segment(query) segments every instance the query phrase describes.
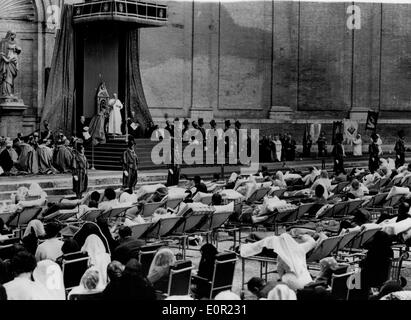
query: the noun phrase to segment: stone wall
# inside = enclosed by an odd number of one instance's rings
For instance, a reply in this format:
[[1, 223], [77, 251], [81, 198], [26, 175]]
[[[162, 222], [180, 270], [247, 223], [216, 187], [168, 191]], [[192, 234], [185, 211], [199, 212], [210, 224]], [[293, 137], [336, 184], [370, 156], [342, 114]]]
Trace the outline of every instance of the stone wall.
[[[361, 10], [361, 29], [351, 31], [347, 26], [347, 9], [352, 3], [325, 3], [265, 0], [230, 2], [162, 1], [169, 6], [169, 25], [161, 28], [145, 28], [140, 30], [140, 54], [142, 81], [150, 111], [155, 119], [162, 119], [166, 113], [172, 117], [235, 119], [271, 119], [270, 125], [277, 123], [286, 127], [299, 121], [329, 121], [353, 116], [363, 122], [366, 110], [380, 110], [380, 119], [393, 119], [404, 125], [411, 114], [411, 23], [411, 4], [397, 4], [355, 3]], [[64, 3], [79, 3], [83, 0], [26, 0], [32, 3], [37, 17], [33, 20], [9, 20], [0, 17], [0, 33], [3, 37], [10, 27], [18, 32], [17, 39], [23, 50], [16, 89], [29, 107], [25, 115], [25, 134], [37, 126], [45, 94], [46, 69], [50, 67], [56, 30], [48, 27], [52, 14], [47, 10], [52, 5], [60, 6]]]

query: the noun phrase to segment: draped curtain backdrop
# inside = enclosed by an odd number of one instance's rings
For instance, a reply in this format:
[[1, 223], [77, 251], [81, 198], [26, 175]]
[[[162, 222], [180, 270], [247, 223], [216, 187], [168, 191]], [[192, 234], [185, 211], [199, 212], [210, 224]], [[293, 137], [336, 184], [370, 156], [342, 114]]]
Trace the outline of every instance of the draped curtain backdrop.
[[48, 120], [50, 129], [54, 131], [62, 131], [65, 135], [70, 136], [73, 128], [73, 115], [75, 108], [75, 78], [74, 55], [74, 32], [72, 24], [73, 10], [73, 5], [65, 5], [62, 12], [60, 29], [57, 32], [53, 54], [49, 79], [46, 96], [41, 118], [41, 121]]
[[134, 111], [137, 119], [140, 123], [143, 129], [146, 130], [148, 126], [152, 123], [152, 118], [148, 108], [143, 88], [140, 74], [139, 55], [139, 45], [138, 38], [139, 40], [138, 30], [129, 30], [127, 36], [126, 44], [127, 48], [126, 83], [126, 94], [125, 101], [129, 111]]

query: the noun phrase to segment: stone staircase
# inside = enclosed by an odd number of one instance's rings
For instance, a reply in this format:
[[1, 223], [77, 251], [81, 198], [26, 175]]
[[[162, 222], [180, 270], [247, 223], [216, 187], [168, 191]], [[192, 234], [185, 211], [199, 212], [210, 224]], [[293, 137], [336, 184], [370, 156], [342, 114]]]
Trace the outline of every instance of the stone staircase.
[[[86, 156], [90, 164], [92, 164], [96, 170], [122, 171], [121, 160], [123, 152], [127, 149], [127, 145], [124, 140], [114, 139], [109, 141], [105, 144], [94, 147], [87, 147], [85, 151]], [[158, 142], [152, 141], [149, 139], [137, 139], [135, 149], [139, 159], [139, 169], [153, 169], [154, 164], [151, 159], [151, 152], [153, 148]], [[167, 167], [165, 166], [156, 166], [156, 169]]]

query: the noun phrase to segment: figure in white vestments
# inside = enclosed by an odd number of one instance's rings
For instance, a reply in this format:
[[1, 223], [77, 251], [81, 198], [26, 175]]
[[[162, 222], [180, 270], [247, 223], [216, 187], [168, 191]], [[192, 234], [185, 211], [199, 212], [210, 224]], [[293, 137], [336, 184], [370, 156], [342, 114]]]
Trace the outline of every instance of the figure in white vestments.
[[119, 99], [118, 100], [117, 94], [113, 94], [114, 99], [110, 99], [109, 104], [112, 109], [110, 113], [109, 118], [108, 133], [113, 134], [120, 135], [122, 134], [121, 129], [122, 119], [121, 110], [123, 107], [123, 105]]

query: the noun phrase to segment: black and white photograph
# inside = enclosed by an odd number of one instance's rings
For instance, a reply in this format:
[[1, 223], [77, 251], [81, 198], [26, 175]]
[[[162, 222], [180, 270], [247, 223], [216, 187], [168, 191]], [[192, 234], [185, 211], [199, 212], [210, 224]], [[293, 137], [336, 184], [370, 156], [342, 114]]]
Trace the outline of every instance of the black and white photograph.
[[168, 320], [174, 317], [222, 319], [226, 317], [255, 318], [256, 309], [280, 306], [259, 300], [290, 300], [296, 303], [326, 301], [411, 300], [411, 1], [170, 0], [0, 0], [0, 300], [129, 301], [150, 302], [154, 313]]

